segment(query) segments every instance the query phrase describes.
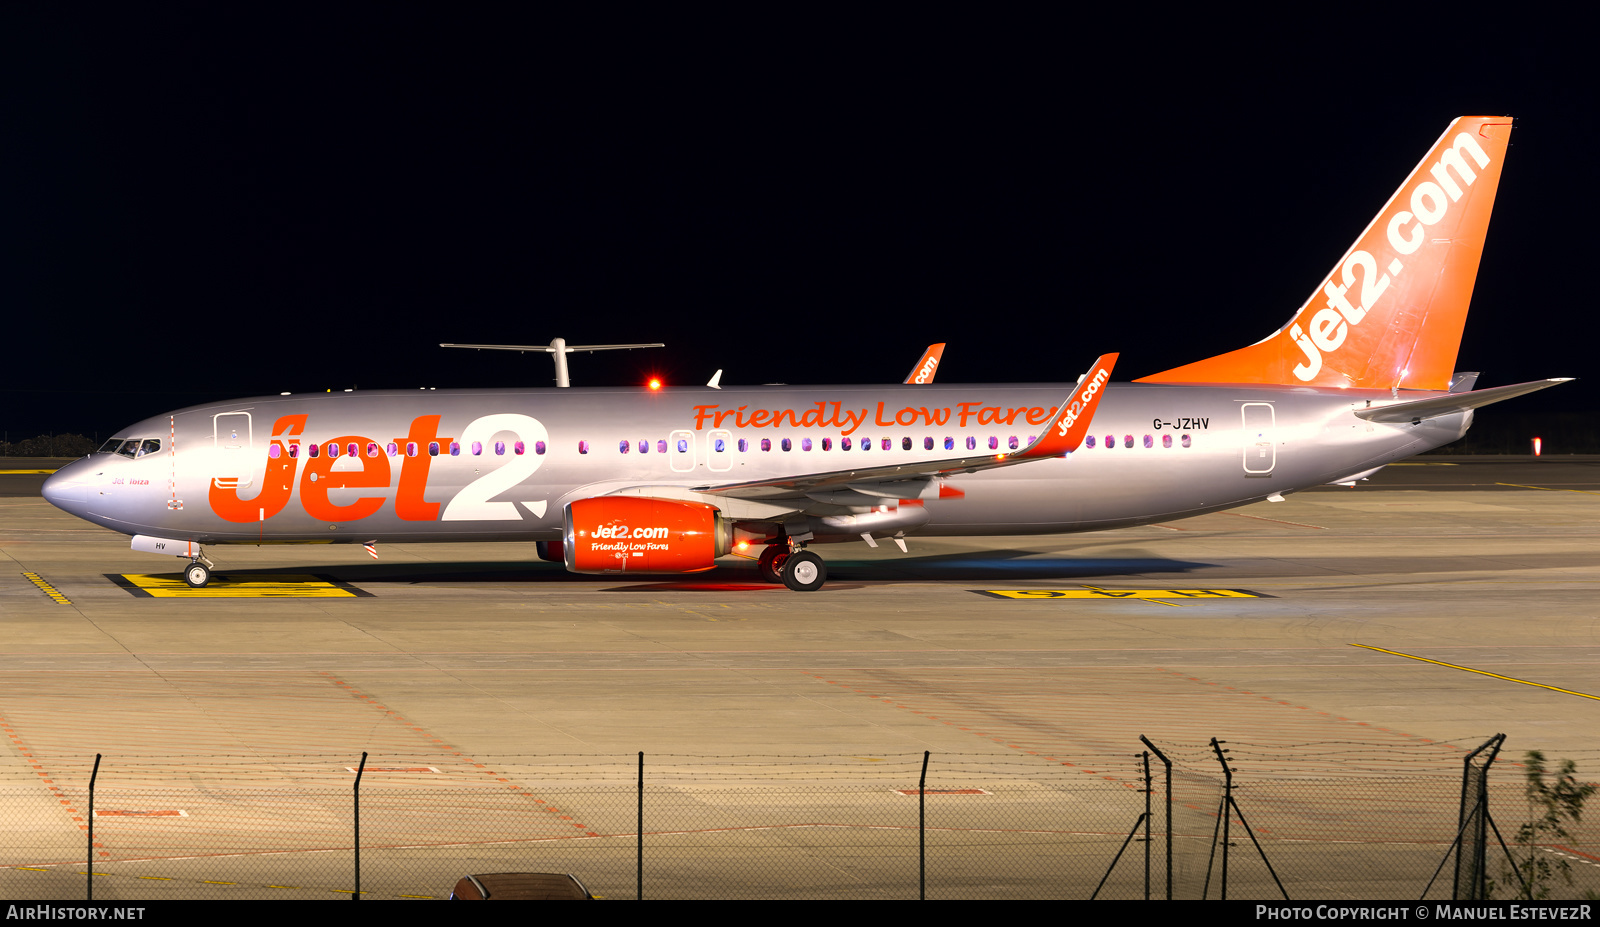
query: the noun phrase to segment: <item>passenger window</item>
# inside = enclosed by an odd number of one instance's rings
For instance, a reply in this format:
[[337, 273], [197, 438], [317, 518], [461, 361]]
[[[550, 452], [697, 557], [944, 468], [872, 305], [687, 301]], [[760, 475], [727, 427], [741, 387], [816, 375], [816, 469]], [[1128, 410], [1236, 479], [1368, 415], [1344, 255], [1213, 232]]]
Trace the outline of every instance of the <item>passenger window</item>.
[[405, 449], [406, 456], [414, 458], [418, 453], [418, 446], [416, 442], [407, 442]]
[[525, 442], [521, 441], [516, 441], [513, 447], [514, 453], [516, 455], [525, 455]]
[[472, 443], [470, 450], [473, 456], [481, 456], [483, 447], [482, 442], [476, 441]]
[[1172, 448], [1172, 437], [1169, 433], [1162, 436], [1162, 446], [1165, 448]]
[[535, 443], [535, 454], [541, 456], [546, 454], [546, 443], [543, 441], [539, 441]]
[[273, 443], [269, 448], [268, 452], [269, 458], [276, 459], [280, 457], [280, 447], [277, 443]]
[[340, 447], [337, 443], [329, 442], [326, 446], [326, 453], [329, 458], [337, 458], [340, 454]]
[[852, 439], [848, 437], [841, 438], [840, 447], [842, 451], [850, 451], [852, 448]]
[[359, 457], [359, 447], [357, 443], [352, 442], [347, 445], [347, 455], [353, 457]]
[[737, 441], [738, 450], [742, 453], [748, 451], [748, 440], [742, 438]]
[[440, 446], [438, 442], [430, 442], [428, 446], [429, 456], [434, 457], [438, 456], [440, 450]]
[[[622, 440], [619, 444], [619, 452], [623, 454], [629, 453], [631, 449], [631, 443], [626, 440]], [[503, 444], [497, 443], [497, 453], [503, 453]]]
[[578, 442], [578, 449], [580, 454], [585, 455], [587, 454], [589, 449], [588, 443], [585, 439]]
[[1191, 437], [1188, 433], [1181, 436], [1181, 446], [1188, 449], [1191, 445]]
[[726, 449], [726, 443], [724, 439], [719, 437], [714, 440], [714, 451], [717, 453], [724, 453]]
[[784, 452], [790, 451], [792, 446], [790, 438], [783, 438], [781, 441], [781, 447]]
[[771, 439], [763, 438], [760, 443], [761, 450], [764, 452], [771, 452]]
[[1105, 446], [1109, 449], [1114, 449], [1115, 445], [1115, 435], [1106, 435], [1104, 438]]
[[812, 451], [812, 439], [806, 438], [802, 439], [801, 446], [802, 451]]
[[[888, 438], [882, 438], [880, 444], [882, 450], [887, 451], [892, 449], [892, 439]], [[906, 442], [910, 442], [908, 438]]]
[[386, 446], [387, 455], [391, 457], [397, 456], [399, 452], [397, 444], [393, 442], [389, 442]]
[[[505, 443], [502, 441], [496, 441], [494, 447], [494, 451], [496, 455], [504, 456], [505, 451]], [[623, 452], [626, 453], [626, 441], [623, 444]]]
[[912, 449], [912, 439], [909, 437], [902, 437], [902, 450], [908, 451]]
[[320, 453], [319, 445], [315, 443], [308, 444], [308, 456], [311, 458], [318, 458]]
[[969, 450], [975, 450], [977, 445], [975, 436], [968, 436], [966, 439], [966, 448]]
[[995, 436], [990, 436], [988, 440], [988, 448], [991, 450], [997, 450], [999, 447], [999, 439]]
[[459, 442], [451, 441], [448, 450], [450, 456], [459, 456], [461, 449]]
[[862, 451], [870, 451], [873, 447], [872, 439], [866, 438], [861, 440], [860, 447]]
[[821, 450], [825, 452], [832, 450], [832, 443], [831, 438], [826, 438], [821, 439]]
[[[688, 440], [679, 438], [677, 442], [677, 452], [681, 454], [688, 453]], [[665, 442], [659, 442], [664, 445]]]
[[954, 438], [947, 436], [944, 440], [944, 450], [954, 450]]
[[1134, 439], [1131, 434], [1129, 435], [1125, 435], [1124, 442], [1124, 448], [1132, 448], [1134, 445]]
[[1010, 450], [1017, 450], [1019, 446], [1018, 436], [1010, 436], [1007, 443]]
[[367, 446], [366, 455], [367, 457], [372, 458], [378, 457], [380, 452], [376, 443], [369, 442]]
[[288, 448], [289, 456], [292, 460], [298, 458], [299, 446], [297, 443], [291, 443]]
[[1096, 445], [1096, 439], [1094, 435], [1090, 435], [1085, 438], [1085, 445], [1089, 448], [1094, 448]]
[[638, 442], [638, 447], [639, 453], [644, 454], [648, 453], [650, 449], [650, 442], [647, 440], [642, 440]]
[[1143, 446], [1146, 448], [1153, 448], [1153, 437], [1147, 434], [1143, 436]]
[[[667, 441], [663, 439], [657, 441], [657, 453], [667, 453]], [[680, 447], [680, 453], [685, 452], [686, 448]]]
[[924, 450], [934, 450], [934, 439], [931, 437], [925, 437], [923, 442]]

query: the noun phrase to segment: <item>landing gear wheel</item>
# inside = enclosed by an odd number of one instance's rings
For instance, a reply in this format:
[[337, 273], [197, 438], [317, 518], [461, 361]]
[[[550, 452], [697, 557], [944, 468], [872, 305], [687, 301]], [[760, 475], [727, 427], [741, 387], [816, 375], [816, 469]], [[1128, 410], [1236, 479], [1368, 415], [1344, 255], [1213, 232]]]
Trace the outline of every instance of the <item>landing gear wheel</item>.
[[210, 570], [202, 563], [196, 561], [190, 563], [185, 569], [183, 578], [190, 587], [198, 588], [206, 586], [210, 578]]
[[814, 591], [821, 588], [826, 580], [826, 566], [821, 557], [811, 551], [801, 551], [789, 556], [780, 566], [783, 582], [789, 589], [797, 591]]
[[782, 569], [784, 562], [791, 556], [786, 546], [781, 544], [770, 545], [764, 549], [758, 560], [758, 571], [761, 577], [767, 581], [773, 583], [783, 582]]

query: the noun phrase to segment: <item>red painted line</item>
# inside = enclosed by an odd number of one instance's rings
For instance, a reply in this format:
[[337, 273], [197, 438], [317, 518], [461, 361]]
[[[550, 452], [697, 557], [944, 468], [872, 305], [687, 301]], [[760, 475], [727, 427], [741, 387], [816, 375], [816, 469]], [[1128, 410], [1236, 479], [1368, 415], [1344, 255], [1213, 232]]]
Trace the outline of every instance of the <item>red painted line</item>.
[[[83, 816], [70, 801], [64, 798], [64, 794], [45, 770], [42, 764], [30, 763], [29, 765], [41, 779], [46, 788], [56, 797], [61, 805], [67, 810], [69, 817], [81, 831], [87, 833], [88, 827], [83, 821]], [[25, 756], [33, 757], [34, 753], [19, 736], [12, 732], [10, 739], [14, 741]], [[100, 850], [99, 856], [105, 857], [111, 855], [104, 850], [105, 844], [97, 840], [93, 845]], [[0, 723], [8, 731], [14, 732], [14, 728], [5, 716], [0, 716]]]
[[1222, 512], [1216, 514], [1221, 514], [1254, 519], [1287, 525], [1322, 530], [1329, 530], [1322, 526], [1300, 523], [1234, 512]]

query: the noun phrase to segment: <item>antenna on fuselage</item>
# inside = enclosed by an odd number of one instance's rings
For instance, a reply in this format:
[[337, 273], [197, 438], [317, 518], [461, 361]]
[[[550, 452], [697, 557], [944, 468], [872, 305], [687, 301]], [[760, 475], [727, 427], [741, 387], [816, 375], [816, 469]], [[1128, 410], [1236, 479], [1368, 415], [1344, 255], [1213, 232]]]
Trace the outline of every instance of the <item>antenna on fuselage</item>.
[[562, 337], [555, 337], [548, 346], [467, 344], [440, 343], [440, 347], [500, 350], [513, 350], [523, 353], [531, 351], [552, 354], [554, 358], [557, 386], [565, 388], [570, 386], [566, 355], [575, 352], [591, 353], [595, 351], [625, 349], [665, 347], [664, 343], [638, 344], [584, 345], [568, 346]]

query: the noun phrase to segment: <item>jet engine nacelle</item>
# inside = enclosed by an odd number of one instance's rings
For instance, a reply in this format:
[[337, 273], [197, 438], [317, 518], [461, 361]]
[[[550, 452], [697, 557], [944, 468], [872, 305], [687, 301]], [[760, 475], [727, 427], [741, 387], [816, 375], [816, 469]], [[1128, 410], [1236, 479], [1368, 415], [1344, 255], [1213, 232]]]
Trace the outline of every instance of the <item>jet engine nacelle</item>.
[[714, 506], [703, 503], [630, 496], [602, 496], [575, 501], [565, 506], [564, 561], [567, 570], [582, 573], [633, 572], [684, 573], [713, 569], [716, 557], [727, 554], [731, 548], [731, 525]]

